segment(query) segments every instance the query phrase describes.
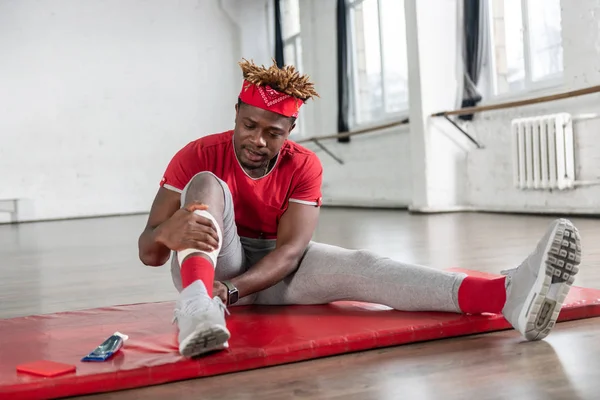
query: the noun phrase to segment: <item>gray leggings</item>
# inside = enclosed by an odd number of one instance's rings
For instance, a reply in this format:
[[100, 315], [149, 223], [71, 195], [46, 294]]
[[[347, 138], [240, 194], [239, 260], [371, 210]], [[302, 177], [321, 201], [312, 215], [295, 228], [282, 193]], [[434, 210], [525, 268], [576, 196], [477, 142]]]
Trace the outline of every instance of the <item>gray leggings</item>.
[[[259, 304], [265, 305], [310, 304], [321, 304], [344, 300], [360, 301], [384, 305], [402, 311], [433, 311], [460, 312], [458, 305], [458, 289], [465, 275], [460, 273], [452, 273], [421, 266], [402, 263], [365, 250], [353, 250], [311, 241], [308, 246], [297, 270], [275, 285], [260, 292], [242, 298], [236, 305]], [[209, 172], [204, 172], [200, 174], [211, 174], [222, 185], [224, 196], [223, 243], [217, 261], [214, 279], [221, 280], [230, 279], [243, 273], [253, 266], [263, 257], [275, 248], [275, 240], [254, 239], [239, 236], [236, 228], [232, 196], [227, 184]], [[174, 252], [171, 261], [171, 271], [176, 290], [182, 291], [180, 268]], [[185, 196], [187, 186], [182, 193], [182, 203]]]

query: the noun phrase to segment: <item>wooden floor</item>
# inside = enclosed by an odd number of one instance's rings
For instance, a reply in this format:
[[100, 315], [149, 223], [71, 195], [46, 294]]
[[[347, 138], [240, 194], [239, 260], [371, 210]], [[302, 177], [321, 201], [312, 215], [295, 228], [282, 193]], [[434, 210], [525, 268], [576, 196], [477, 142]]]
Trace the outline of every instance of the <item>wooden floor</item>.
[[[87, 397], [102, 399], [264, 399], [486, 399], [600, 399], [600, 318], [559, 324], [547, 340], [525, 344], [516, 332], [509, 331], [388, 348], [251, 371]], [[145, 222], [145, 215], [0, 226], [0, 318], [127, 303], [172, 300], [176, 297], [167, 268], [144, 267], [137, 258], [137, 238]], [[440, 268], [457, 266], [491, 272], [517, 266], [535, 245], [552, 218], [493, 214], [447, 214], [430, 216], [410, 215], [403, 211], [324, 209], [315, 240], [351, 248], [366, 248], [390, 257]], [[575, 285], [600, 289], [600, 219], [573, 218], [582, 236], [583, 262]]]

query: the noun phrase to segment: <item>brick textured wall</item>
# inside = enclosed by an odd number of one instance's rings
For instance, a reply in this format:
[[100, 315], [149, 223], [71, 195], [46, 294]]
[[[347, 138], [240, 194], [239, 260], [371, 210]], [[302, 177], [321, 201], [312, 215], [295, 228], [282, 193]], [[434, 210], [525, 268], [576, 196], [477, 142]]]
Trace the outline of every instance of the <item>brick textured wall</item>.
[[[469, 131], [480, 139], [487, 148], [483, 150], [474, 150], [469, 153], [467, 163], [468, 185], [467, 203], [476, 209], [483, 210], [581, 212], [600, 213], [600, 186], [583, 187], [566, 191], [528, 191], [518, 190], [513, 186], [510, 132], [510, 122], [513, 118], [565, 111], [576, 116], [585, 113], [598, 113], [597, 104], [600, 104], [600, 96], [589, 95], [583, 97], [508, 110], [481, 113], [469, 127]], [[565, 70], [563, 87], [553, 88], [550, 92], [575, 89], [600, 84], [600, 0], [582, 0], [580, 1], [563, 1], [562, 8], [564, 59]], [[600, 180], [600, 141], [597, 136], [600, 129], [600, 118], [574, 122], [574, 129], [576, 148], [576, 178], [583, 181]]]

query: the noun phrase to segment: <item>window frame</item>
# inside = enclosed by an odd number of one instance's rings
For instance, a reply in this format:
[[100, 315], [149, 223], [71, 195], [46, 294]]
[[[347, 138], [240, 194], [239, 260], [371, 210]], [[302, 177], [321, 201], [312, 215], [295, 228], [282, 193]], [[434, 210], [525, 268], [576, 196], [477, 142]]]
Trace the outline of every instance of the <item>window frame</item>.
[[[289, 46], [293, 47], [294, 57], [296, 61], [294, 65], [300, 72], [303, 68], [302, 57], [302, 53], [299, 49], [299, 45], [301, 46], [302, 41], [301, 38], [301, 32], [297, 32], [299, 33], [294, 34], [283, 40], [283, 44], [284, 54], [285, 56], [286, 50]], [[285, 60], [286, 64], [288, 63], [288, 60]]]
[[[286, 3], [285, 5], [286, 0], [281, 0], [281, 12], [282, 36], [284, 60], [286, 65], [290, 65], [290, 60], [284, 58], [288, 48], [292, 47], [294, 56], [294, 62], [293, 64], [298, 71], [303, 72], [303, 56], [301, 48], [302, 44], [302, 28], [300, 10], [301, 5], [299, 3], [297, 19], [298, 17], [298, 31], [289, 36], [285, 36], [284, 24], [286, 23], [285, 13]], [[304, 127], [305, 123], [304, 120], [305, 118], [303, 113], [300, 113], [296, 120], [296, 125], [291, 135], [292, 135], [294, 139], [301, 139], [306, 137], [306, 131]]]
[[[523, 82], [523, 88], [515, 90], [511, 90], [501, 93], [497, 93], [497, 84], [498, 78], [496, 70], [496, 52], [494, 20], [494, 8], [492, 2], [496, 0], [484, 0], [488, 2], [486, 19], [488, 23], [486, 51], [487, 51], [485, 63], [488, 67], [485, 76], [487, 89], [482, 104], [491, 104], [511, 99], [515, 99], [527, 97], [528, 95], [547, 92], [564, 86], [564, 63], [561, 71], [547, 76], [537, 81], [532, 81], [531, 48], [529, 30], [529, 0], [519, 0], [521, 7], [521, 19], [523, 39], [522, 43], [524, 71], [525, 76]], [[563, 33], [561, 28], [561, 46], [563, 46], [562, 37]]]
[[[352, 16], [353, 9], [361, 5], [365, 0], [346, 0], [346, 5], [347, 9], [346, 18], [348, 29], [347, 46], [348, 60], [350, 69], [349, 105], [350, 105], [349, 122], [350, 130], [363, 129], [373, 127], [393, 121], [401, 120], [408, 117], [410, 109], [410, 100], [407, 101], [404, 109], [393, 112], [386, 112], [386, 104], [388, 100], [386, 94], [386, 72], [385, 67], [384, 36], [382, 30], [382, 0], [377, 0], [378, 38], [380, 63], [381, 67], [381, 89], [383, 117], [373, 119], [361, 122], [357, 122], [357, 116], [359, 108], [358, 103], [357, 92], [359, 87], [358, 74], [358, 67], [356, 62], [357, 46], [356, 48], [354, 19]], [[405, 33], [404, 40], [407, 40]]]
[[[301, 27], [300, 31], [294, 34], [283, 40], [283, 48], [284, 58], [286, 53], [286, 49], [290, 46], [294, 49], [293, 50], [295, 61], [294, 65], [297, 70], [301, 72], [303, 71], [303, 65], [302, 52], [299, 47], [299, 43], [301, 47], [302, 40], [301, 37]], [[300, 113], [297, 118], [295, 124], [296, 125], [292, 133], [296, 139], [306, 138], [306, 132], [304, 127], [305, 123], [304, 120], [305, 118], [303, 113]], [[285, 64], [289, 64], [289, 60], [285, 60]]]
[[[289, 2], [295, 0], [281, 0], [281, 12], [282, 37], [284, 56], [285, 58], [286, 48], [292, 45], [295, 61], [294, 65], [298, 70], [302, 70], [302, 55], [299, 50], [299, 46], [302, 42], [301, 37], [302, 28], [301, 24], [300, 7], [300, 2], [301, 1], [297, 0], [298, 5], [297, 9], [299, 14], [293, 16], [297, 18], [298, 31], [286, 37], [285, 29], [286, 19], [285, 15], [288, 10], [287, 6]], [[284, 60], [286, 64], [290, 61], [288, 60]]]

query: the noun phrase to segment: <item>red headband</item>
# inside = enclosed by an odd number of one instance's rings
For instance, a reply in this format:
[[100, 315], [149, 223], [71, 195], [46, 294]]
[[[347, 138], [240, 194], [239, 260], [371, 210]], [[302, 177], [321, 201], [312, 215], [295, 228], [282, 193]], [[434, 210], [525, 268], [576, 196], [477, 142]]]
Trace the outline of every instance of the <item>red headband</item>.
[[239, 95], [240, 99], [245, 103], [262, 109], [280, 114], [289, 117], [298, 117], [299, 110], [303, 103], [301, 100], [289, 95], [275, 90], [268, 85], [262, 86], [258, 86], [249, 82], [244, 80], [241, 91]]

